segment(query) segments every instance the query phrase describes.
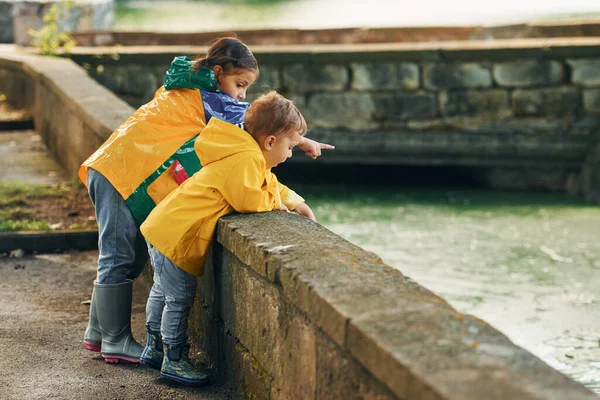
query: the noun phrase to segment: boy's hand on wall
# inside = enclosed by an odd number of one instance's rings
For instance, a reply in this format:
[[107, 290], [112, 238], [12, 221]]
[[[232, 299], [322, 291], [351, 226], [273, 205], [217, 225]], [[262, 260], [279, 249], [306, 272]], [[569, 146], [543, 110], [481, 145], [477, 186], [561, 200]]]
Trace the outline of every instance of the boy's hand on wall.
[[297, 146], [304, 151], [306, 155], [314, 159], [321, 156], [321, 150], [331, 150], [335, 149], [335, 146], [328, 144], [318, 142], [304, 137]]
[[300, 215], [301, 215], [314, 221], [316, 221], [316, 219], [312, 211], [309, 206], [305, 203], [301, 203], [293, 210]]

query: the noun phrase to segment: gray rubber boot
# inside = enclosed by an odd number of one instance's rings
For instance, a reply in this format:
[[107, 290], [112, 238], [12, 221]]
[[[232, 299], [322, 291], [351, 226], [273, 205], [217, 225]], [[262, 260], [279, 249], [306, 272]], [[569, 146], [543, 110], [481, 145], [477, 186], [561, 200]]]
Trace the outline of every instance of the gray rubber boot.
[[134, 363], [139, 363], [143, 348], [133, 337], [131, 330], [132, 286], [133, 282], [129, 280], [125, 282], [117, 284], [101, 284], [95, 283], [96, 308], [99, 327], [102, 335], [101, 353], [105, 361], [109, 363], [117, 363], [122, 360]]
[[[95, 290], [93, 290], [91, 299], [89, 317], [89, 321], [88, 326], [84, 335], [84, 345], [86, 349], [96, 352], [100, 352], [101, 350], [102, 335], [98, 325], [95, 296]], [[95, 286], [95, 280], [94, 283]]]

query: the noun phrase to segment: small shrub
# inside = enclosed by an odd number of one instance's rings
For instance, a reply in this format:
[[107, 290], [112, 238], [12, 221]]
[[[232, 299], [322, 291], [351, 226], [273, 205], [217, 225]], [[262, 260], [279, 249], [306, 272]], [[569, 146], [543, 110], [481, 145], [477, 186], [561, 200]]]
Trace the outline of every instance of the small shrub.
[[[29, 29], [28, 34], [35, 38], [34, 44], [41, 54], [54, 56], [59, 55], [64, 55], [70, 53], [71, 49], [76, 45], [76, 41], [72, 37], [70, 32], [63, 32], [59, 31], [59, 22], [63, 16], [63, 9], [57, 4], [53, 4], [43, 17], [44, 25], [40, 30]], [[64, 9], [68, 11], [73, 7], [73, 1], [66, 1], [64, 4]]]

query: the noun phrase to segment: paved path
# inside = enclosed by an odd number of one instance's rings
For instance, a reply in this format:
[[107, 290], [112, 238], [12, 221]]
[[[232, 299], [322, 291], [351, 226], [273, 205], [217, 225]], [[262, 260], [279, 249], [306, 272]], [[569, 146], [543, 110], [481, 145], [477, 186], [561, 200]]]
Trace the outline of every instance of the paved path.
[[[29, 256], [22, 258], [0, 258], [0, 351], [3, 361], [0, 371], [0, 399], [222, 399], [236, 399], [227, 387], [216, 385], [199, 388], [188, 388], [179, 386], [162, 379], [157, 371], [135, 364], [106, 364], [98, 354], [84, 349], [82, 339], [87, 323], [89, 306], [81, 303], [90, 298], [92, 281], [95, 277], [97, 251]], [[145, 340], [144, 318], [147, 286], [139, 279], [134, 286], [134, 299], [132, 323], [135, 338], [142, 342]]]
[[41, 138], [36, 132], [29, 130], [21, 131], [0, 131], [0, 180], [7, 182], [27, 183], [36, 184], [55, 184], [68, 181], [67, 177], [58, 164], [46, 150]]

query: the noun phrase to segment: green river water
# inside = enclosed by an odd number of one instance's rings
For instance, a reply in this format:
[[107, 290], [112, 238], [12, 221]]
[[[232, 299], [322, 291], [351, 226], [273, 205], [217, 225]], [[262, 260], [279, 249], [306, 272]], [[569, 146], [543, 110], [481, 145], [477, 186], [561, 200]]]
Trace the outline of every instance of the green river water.
[[290, 185], [305, 197], [320, 223], [350, 241], [381, 256], [385, 262], [444, 298], [459, 311], [480, 317], [553, 367], [600, 393], [600, 306], [598, 294], [600, 279], [600, 208], [563, 195], [483, 190], [421, 189]]

